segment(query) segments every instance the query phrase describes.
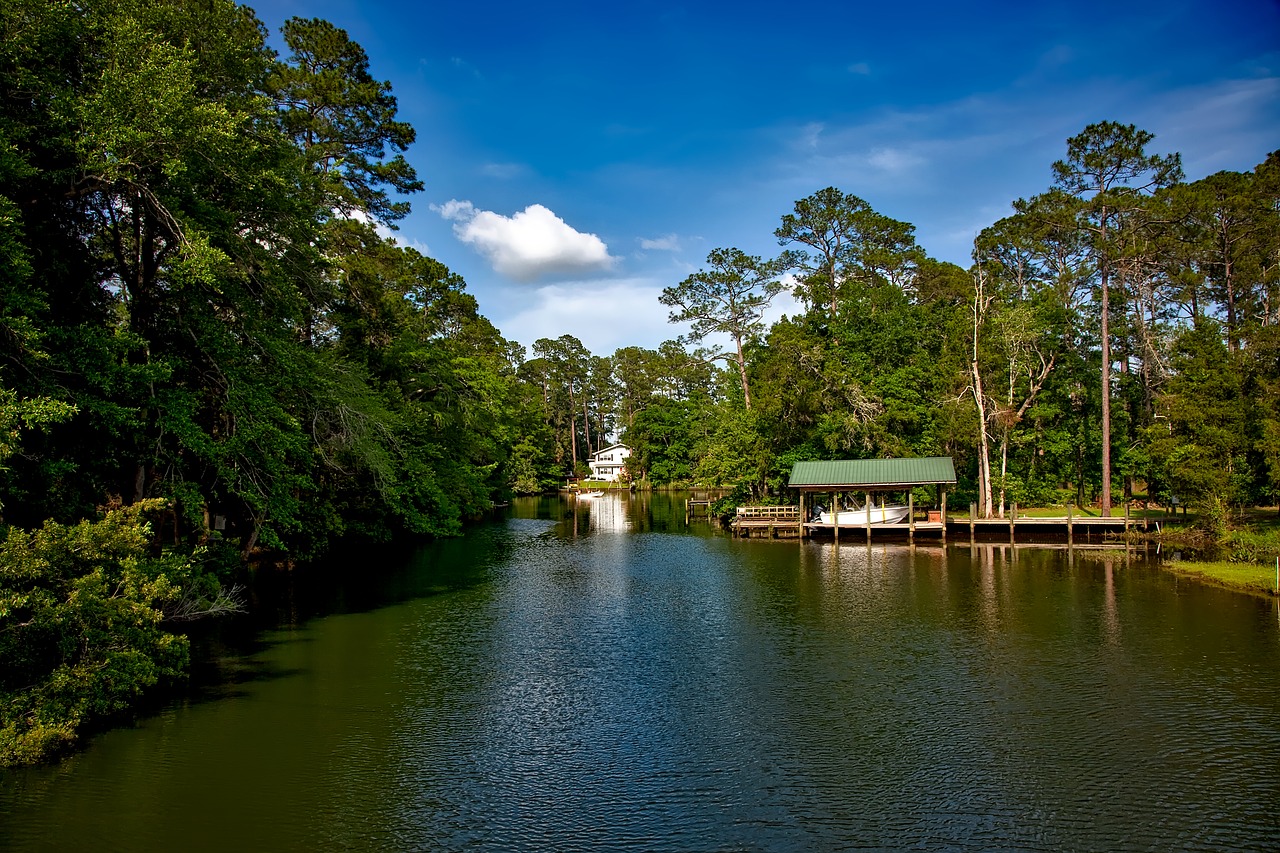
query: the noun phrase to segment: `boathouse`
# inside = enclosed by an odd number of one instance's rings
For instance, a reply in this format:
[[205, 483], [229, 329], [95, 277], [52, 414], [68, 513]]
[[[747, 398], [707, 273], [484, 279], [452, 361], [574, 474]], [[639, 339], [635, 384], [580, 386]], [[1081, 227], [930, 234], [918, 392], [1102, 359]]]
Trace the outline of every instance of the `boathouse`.
[[[906, 492], [909, 509], [905, 526], [913, 535], [918, 526], [935, 525], [944, 530], [946, 515], [946, 488], [957, 483], [952, 457], [913, 458], [815, 461], [794, 463], [788, 486], [799, 491], [800, 537], [804, 537], [806, 528], [819, 526], [805, 523], [807, 505], [810, 509], [819, 496], [829, 496], [833, 508], [841, 505], [849, 493], [860, 495], [867, 505], [871, 504], [874, 496], [890, 492]], [[934, 486], [938, 492], [936, 516], [931, 513], [923, 524], [916, 525], [913, 489], [919, 486]], [[831, 525], [834, 535], [839, 537], [839, 525]]]

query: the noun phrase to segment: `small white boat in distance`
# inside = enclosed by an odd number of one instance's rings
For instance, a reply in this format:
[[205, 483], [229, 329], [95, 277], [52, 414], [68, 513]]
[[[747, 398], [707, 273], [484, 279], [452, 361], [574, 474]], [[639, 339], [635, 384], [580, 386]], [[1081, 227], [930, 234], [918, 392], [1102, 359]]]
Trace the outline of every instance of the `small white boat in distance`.
[[580, 492], [576, 493], [576, 496], [581, 499], [590, 499], [604, 496], [604, 491], [595, 491], [591, 492]]
[[[826, 525], [851, 526], [864, 526], [868, 524], [868, 507], [850, 509], [841, 509], [838, 514], [823, 510], [819, 514], [819, 522]], [[887, 506], [873, 506], [869, 508], [869, 524], [889, 524], [902, 522], [910, 511], [908, 506], [900, 505], [889, 505]]]

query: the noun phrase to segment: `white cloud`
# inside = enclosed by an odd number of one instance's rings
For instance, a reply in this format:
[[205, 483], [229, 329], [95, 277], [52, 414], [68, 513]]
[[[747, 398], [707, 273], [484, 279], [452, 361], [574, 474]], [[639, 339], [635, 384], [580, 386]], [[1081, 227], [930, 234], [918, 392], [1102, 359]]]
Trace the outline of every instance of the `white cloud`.
[[596, 234], [579, 232], [542, 204], [534, 204], [510, 217], [491, 211], [479, 210], [469, 201], [455, 199], [433, 207], [443, 218], [454, 221], [453, 230], [458, 239], [470, 245], [487, 259], [495, 271], [516, 281], [528, 282], [552, 276], [566, 278], [609, 269], [615, 261], [604, 242]]
[[639, 238], [640, 247], [647, 251], [668, 251], [675, 252], [681, 249], [682, 243], [678, 235], [672, 233], [653, 239]]
[[542, 286], [533, 291], [533, 301], [513, 314], [504, 316], [495, 311], [494, 321], [506, 336], [530, 347], [537, 338], [555, 338], [567, 333], [577, 337], [595, 355], [610, 355], [621, 347], [634, 345], [655, 348], [663, 341], [676, 337], [682, 330], [667, 322], [668, 309], [658, 301], [663, 285], [649, 279], [626, 279], [622, 280], [590, 280]]
[[[576, 336], [594, 355], [610, 355], [623, 346], [638, 346], [655, 349], [663, 342], [688, 332], [688, 324], [673, 324], [668, 321], [670, 309], [658, 301], [663, 289], [672, 282], [659, 278], [638, 277], [629, 279], [587, 280], [511, 290], [499, 303], [504, 306], [520, 305], [509, 314], [498, 310], [489, 314], [504, 336], [530, 348], [538, 338], [555, 338], [567, 333]], [[766, 324], [773, 324], [785, 314], [795, 317], [804, 310], [788, 289], [775, 297], [765, 315]], [[729, 349], [733, 344], [727, 336], [718, 335], [707, 338], [706, 345]]]

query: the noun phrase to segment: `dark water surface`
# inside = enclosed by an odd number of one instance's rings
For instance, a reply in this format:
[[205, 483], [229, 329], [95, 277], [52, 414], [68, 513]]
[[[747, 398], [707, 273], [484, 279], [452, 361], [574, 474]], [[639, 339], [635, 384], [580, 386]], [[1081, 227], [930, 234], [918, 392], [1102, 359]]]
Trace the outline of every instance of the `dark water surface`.
[[1275, 602], [1178, 581], [1125, 552], [1039, 550], [993, 545], [917, 546], [733, 541], [698, 523], [686, 531], [680, 497], [611, 495], [574, 510], [560, 501], [520, 502], [506, 519], [394, 561], [368, 554], [348, 560], [342, 584], [319, 574], [278, 590], [259, 589], [278, 625], [204, 640], [199, 694], [129, 728], [108, 732], [58, 766], [0, 773], [0, 848], [18, 850], [1058, 850], [1280, 850], [1280, 623]]

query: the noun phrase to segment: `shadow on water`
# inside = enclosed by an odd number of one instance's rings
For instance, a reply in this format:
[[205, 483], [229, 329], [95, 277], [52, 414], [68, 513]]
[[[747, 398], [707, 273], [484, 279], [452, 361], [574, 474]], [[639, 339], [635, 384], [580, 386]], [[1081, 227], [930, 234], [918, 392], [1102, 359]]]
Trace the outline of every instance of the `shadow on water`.
[[301, 629], [314, 620], [335, 615], [362, 613], [409, 601], [471, 588], [488, 581], [490, 570], [510, 556], [512, 545], [504, 512], [469, 529], [464, 537], [424, 543], [348, 546], [317, 562], [292, 567], [260, 566], [250, 571], [245, 586], [248, 608], [245, 614], [195, 623], [185, 628], [191, 644], [191, 664], [187, 681], [149, 697], [126, 721], [142, 722], [170, 708], [248, 696], [247, 686], [299, 676], [300, 669], [275, 664], [271, 651], [282, 645], [310, 642]]

